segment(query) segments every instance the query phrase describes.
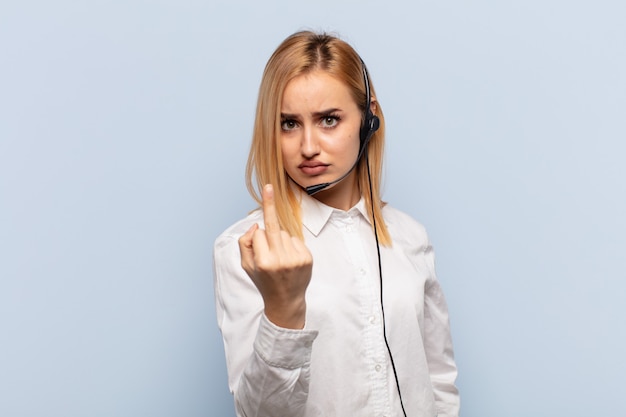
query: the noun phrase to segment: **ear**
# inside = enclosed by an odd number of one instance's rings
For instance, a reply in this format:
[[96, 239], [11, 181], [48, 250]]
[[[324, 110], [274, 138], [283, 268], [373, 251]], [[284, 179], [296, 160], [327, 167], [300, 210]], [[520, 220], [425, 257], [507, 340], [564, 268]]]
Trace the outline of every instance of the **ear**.
[[377, 109], [377, 101], [375, 97], [371, 97], [370, 106], [370, 110], [373, 115], [376, 115]]

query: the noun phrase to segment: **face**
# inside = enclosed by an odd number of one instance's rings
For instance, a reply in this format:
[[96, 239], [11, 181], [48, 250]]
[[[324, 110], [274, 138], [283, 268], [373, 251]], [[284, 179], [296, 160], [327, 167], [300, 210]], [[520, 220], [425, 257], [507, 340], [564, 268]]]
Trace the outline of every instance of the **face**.
[[[290, 178], [303, 187], [334, 181], [348, 172], [356, 161], [359, 149], [359, 132], [361, 124], [362, 113], [345, 84], [323, 70], [318, 70], [293, 78], [286, 86], [281, 107], [281, 143], [283, 163]], [[355, 168], [346, 178], [334, 185], [314, 195], [317, 199], [330, 206], [346, 210], [352, 207], [360, 198], [357, 181], [357, 173]]]

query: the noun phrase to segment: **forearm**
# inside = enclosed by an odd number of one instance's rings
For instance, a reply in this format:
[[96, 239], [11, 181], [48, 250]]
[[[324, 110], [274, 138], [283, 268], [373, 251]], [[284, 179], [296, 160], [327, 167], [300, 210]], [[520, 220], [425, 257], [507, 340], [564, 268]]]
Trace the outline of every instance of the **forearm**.
[[317, 335], [316, 331], [283, 329], [274, 325], [264, 316], [261, 320], [258, 333], [254, 343], [254, 350], [234, 392], [237, 412], [239, 417], [290, 416], [300, 416], [304, 414], [309, 389], [310, 371], [310, 361], [313, 341]]
[[437, 284], [434, 297], [427, 297], [425, 317], [425, 331], [426, 341], [425, 346], [432, 385], [440, 417], [458, 417], [459, 411], [459, 394], [455, 383], [457, 375], [457, 370], [453, 352], [447, 309], [443, 296]]

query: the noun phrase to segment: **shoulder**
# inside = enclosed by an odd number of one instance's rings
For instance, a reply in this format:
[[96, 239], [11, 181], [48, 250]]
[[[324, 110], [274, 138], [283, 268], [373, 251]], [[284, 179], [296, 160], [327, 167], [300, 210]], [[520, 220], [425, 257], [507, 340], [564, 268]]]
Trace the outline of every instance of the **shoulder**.
[[261, 210], [257, 209], [252, 212], [246, 217], [238, 221], [229, 227], [216, 238], [214, 246], [214, 252], [219, 252], [225, 250], [227, 247], [237, 243], [239, 238], [255, 223], [262, 225], [263, 219]]
[[419, 222], [409, 215], [387, 204], [383, 209], [383, 216], [393, 242], [413, 246], [430, 246], [429, 239], [425, 227]]

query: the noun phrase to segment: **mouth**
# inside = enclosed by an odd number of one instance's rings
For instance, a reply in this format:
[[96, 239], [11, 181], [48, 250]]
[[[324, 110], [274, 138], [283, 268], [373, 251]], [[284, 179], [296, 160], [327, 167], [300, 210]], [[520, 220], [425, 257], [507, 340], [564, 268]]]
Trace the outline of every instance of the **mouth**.
[[329, 165], [316, 161], [303, 161], [298, 167], [303, 173], [310, 176], [314, 176], [323, 174], [328, 169]]

